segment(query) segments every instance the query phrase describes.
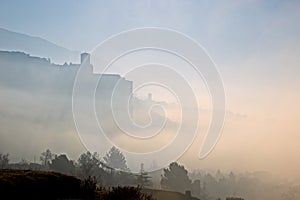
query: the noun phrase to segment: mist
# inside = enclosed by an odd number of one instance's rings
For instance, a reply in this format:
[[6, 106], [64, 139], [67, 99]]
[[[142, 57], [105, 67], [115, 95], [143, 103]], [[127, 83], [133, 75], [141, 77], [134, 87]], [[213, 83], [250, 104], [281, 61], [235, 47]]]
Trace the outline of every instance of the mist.
[[[102, 159], [112, 147], [118, 148], [125, 156], [128, 167], [132, 173], [140, 173], [141, 165], [153, 178], [154, 188], [161, 189], [161, 176], [169, 164], [176, 161], [187, 169], [190, 179], [208, 183], [207, 190], [214, 198], [240, 195], [247, 199], [277, 199], [284, 193], [292, 193], [300, 181], [299, 143], [300, 139], [299, 117], [300, 109], [299, 26], [299, 2], [295, 1], [251, 1], [205, 2], [175, 0], [177, 1], [134, 1], [130, 4], [123, 2], [113, 1], [108, 3], [92, 1], [83, 5], [71, 2], [40, 3], [2, 2], [0, 9], [0, 154], [9, 153], [10, 163], [17, 163], [24, 159], [29, 162], [40, 163], [41, 153], [48, 149], [58, 155], [63, 153], [76, 162], [83, 152], [97, 152]], [[123, 53], [115, 41], [110, 49], [101, 46], [116, 36], [129, 30], [143, 30], [144, 26], [181, 33], [201, 46], [201, 55], [193, 49], [185, 53], [196, 59], [207, 57], [210, 61], [201, 63], [203, 71], [199, 73], [186, 59], [164, 49], [154, 50], [150, 44], [144, 49], [137, 49]], [[164, 45], [179, 46], [178, 52], [184, 49], [186, 43], [179, 40], [172, 41], [168, 35], [149, 34], [144, 37], [135, 37], [133, 42], [126, 34], [120, 41], [124, 47], [134, 46], [135, 42], [158, 40]], [[210, 140], [209, 131], [218, 126], [211, 122], [215, 116], [222, 118], [222, 130], [215, 132], [215, 140]], [[204, 71], [212, 68], [219, 74], [222, 87], [215, 81], [209, 81]], [[206, 146], [214, 147], [200, 160], [201, 151]], [[219, 89], [225, 94], [224, 98], [215, 98], [214, 89]], [[213, 106], [218, 100], [226, 108], [219, 110]], [[108, 58], [113, 58], [107, 66], [101, 64], [108, 62]], [[229, 184], [234, 188], [225, 188]]]

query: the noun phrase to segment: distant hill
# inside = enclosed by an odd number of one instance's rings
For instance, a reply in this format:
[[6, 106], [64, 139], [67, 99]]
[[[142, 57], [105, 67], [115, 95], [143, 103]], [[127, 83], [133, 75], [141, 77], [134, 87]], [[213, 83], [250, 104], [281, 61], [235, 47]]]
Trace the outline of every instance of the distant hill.
[[27, 91], [32, 95], [44, 91], [47, 95], [67, 94], [71, 97], [74, 80], [78, 67], [79, 69], [79, 64], [63, 65], [52, 64], [48, 59], [34, 56], [21, 52], [15, 52], [1, 51], [0, 49], [0, 85], [3, 87], [20, 90], [24, 92]]
[[63, 64], [66, 60], [68, 62], [79, 63], [79, 57], [80, 51], [73, 51], [60, 46], [41, 38], [15, 32], [0, 28], [0, 50], [15, 51], [20, 51], [28, 53], [31, 55], [36, 56], [50, 58], [53, 63]]

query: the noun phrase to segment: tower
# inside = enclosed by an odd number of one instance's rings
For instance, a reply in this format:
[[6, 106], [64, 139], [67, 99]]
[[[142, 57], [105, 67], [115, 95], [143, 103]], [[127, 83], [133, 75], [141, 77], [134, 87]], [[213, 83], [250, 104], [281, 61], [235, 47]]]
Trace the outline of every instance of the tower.
[[81, 56], [81, 64], [85, 63], [86, 64], [90, 64], [90, 54], [88, 53], [82, 53]]
[[81, 53], [80, 60], [81, 58], [81, 62], [80, 64], [86, 68], [88, 71], [89, 69], [89, 73], [93, 74], [93, 66], [90, 61], [90, 54], [88, 53]]

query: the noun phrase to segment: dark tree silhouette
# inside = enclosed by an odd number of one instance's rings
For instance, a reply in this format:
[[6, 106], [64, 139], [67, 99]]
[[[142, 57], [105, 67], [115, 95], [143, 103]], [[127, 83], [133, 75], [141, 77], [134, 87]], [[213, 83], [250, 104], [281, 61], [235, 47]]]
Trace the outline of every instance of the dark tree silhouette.
[[190, 189], [191, 185], [191, 181], [188, 176], [188, 171], [184, 168], [185, 167], [180, 165], [176, 162], [174, 162], [169, 165], [169, 168], [164, 169], [164, 174], [162, 175], [161, 182], [161, 187], [164, 189], [172, 190], [180, 192], [185, 192], [185, 191]]
[[49, 167], [49, 165], [51, 162], [54, 155], [48, 148], [46, 151], [41, 153], [40, 160], [43, 166], [44, 165], [45, 167]]
[[3, 154], [5, 155], [1, 154], [0, 155], [0, 169], [4, 169], [8, 167], [9, 161], [9, 154]]
[[121, 151], [115, 147], [112, 147], [103, 159], [106, 165], [113, 168], [117, 170], [127, 171], [128, 173], [129, 169], [127, 166], [125, 157]]
[[75, 174], [75, 166], [73, 161], [69, 160], [65, 154], [62, 154], [58, 156], [56, 154], [50, 165], [50, 169], [52, 170], [66, 174], [73, 175]]
[[90, 176], [93, 176], [98, 169], [99, 169], [99, 165], [101, 164], [99, 156], [96, 152], [92, 155], [89, 151], [86, 153], [81, 154], [78, 160], [79, 176], [83, 177], [81, 178], [86, 178]]

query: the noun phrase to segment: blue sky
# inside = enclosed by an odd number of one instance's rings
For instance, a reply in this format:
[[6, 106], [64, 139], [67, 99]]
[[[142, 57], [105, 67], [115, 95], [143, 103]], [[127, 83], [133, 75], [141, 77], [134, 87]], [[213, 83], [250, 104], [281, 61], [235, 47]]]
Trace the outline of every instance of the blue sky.
[[[281, 49], [287, 49], [289, 55], [297, 52], [300, 41], [300, 15], [298, 11], [300, 7], [300, 1], [282, 1], [252, 0], [242, 1], [238, 0], [224, 1], [212, 1], [190, 0], [186, 1], [178, 0], [154, 1], [150, 0], [140, 1], [136, 0], [128, 2], [124, 1], [99, 1], [95, 0], [82, 2], [69, 0], [38, 1], [34, 0], [23, 1], [11, 0], [2, 0], [0, 4], [0, 26], [14, 31], [41, 37], [71, 50], [90, 51], [98, 44], [110, 36], [129, 29], [151, 26], [170, 28], [184, 33], [192, 37], [205, 47], [209, 53], [219, 66], [221, 70], [226, 67], [225, 73], [248, 73], [245, 62], [262, 57], [278, 57], [277, 53], [282, 55]], [[270, 70], [274, 68], [273, 63], [266, 63], [263, 68]], [[257, 70], [253, 70], [251, 75], [265, 78], [265, 74], [257, 74]], [[274, 72], [274, 76], [279, 76], [282, 72]], [[293, 58], [287, 58], [291, 61], [296, 55], [291, 55]], [[292, 68], [298, 72], [298, 68]]]
[[[288, 56], [284, 61], [296, 59], [300, 40], [300, 16], [299, 12], [300, 1], [281, 1], [253, 0], [241, 1], [237, 0], [225, 1], [183, 1], [179, 0], [155, 1], [146, 0], [141, 2], [137, 0], [128, 2], [122, 1], [87, 1], [83, 3], [78, 1], [66, 0], [41, 1], [33, 0], [25, 1], [5, 0], [0, 2], [0, 26], [15, 31], [41, 37], [57, 44], [73, 50], [90, 51], [99, 43], [108, 37], [121, 31], [148, 26], [166, 27], [180, 31], [192, 37], [204, 46], [220, 68], [224, 74], [230, 74], [229, 80], [237, 72], [244, 79], [248, 74], [265, 79], [269, 77], [258, 69], [263, 67], [267, 71], [273, 70], [272, 80], [285, 72], [282, 65], [278, 66], [279, 61], [269, 58], [273, 57], [277, 59], [283, 53]], [[291, 76], [300, 71], [296, 66], [287, 72]], [[248, 69], [253, 61], [257, 62], [254, 70]], [[283, 63], [290, 68], [291, 63]]]
[[[240, 53], [251, 51], [263, 36], [267, 28], [275, 29], [273, 31], [280, 32], [275, 37], [284, 37], [288, 36], [296, 37], [299, 32], [299, 27], [295, 27], [296, 23], [293, 14], [298, 10], [292, 9], [299, 6], [299, 2], [293, 1], [199, 1], [148, 1], [130, 1], [130, 3], [123, 1], [87, 1], [84, 3], [78, 1], [66, 0], [41, 1], [33, 0], [26, 1], [6, 0], [2, 0], [0, 4], [0, 26], [15, 31], [42, 37], [70, 49], [83, 50], [89, 50], [110, 35], [132, 28], [148, 26], [157, 26], [171, 28], [185, 33], [195, 38], [213, 51], [217, 51], [226, 47], [231, 46], [228, 53], [235, 53], [233, 51], [237, 51]], [[285, 24], [280, 24], [276, 27], [272, 27], [273, 20], [283, 19]], [[291, 21], [284, 20], [289, 17]]]

